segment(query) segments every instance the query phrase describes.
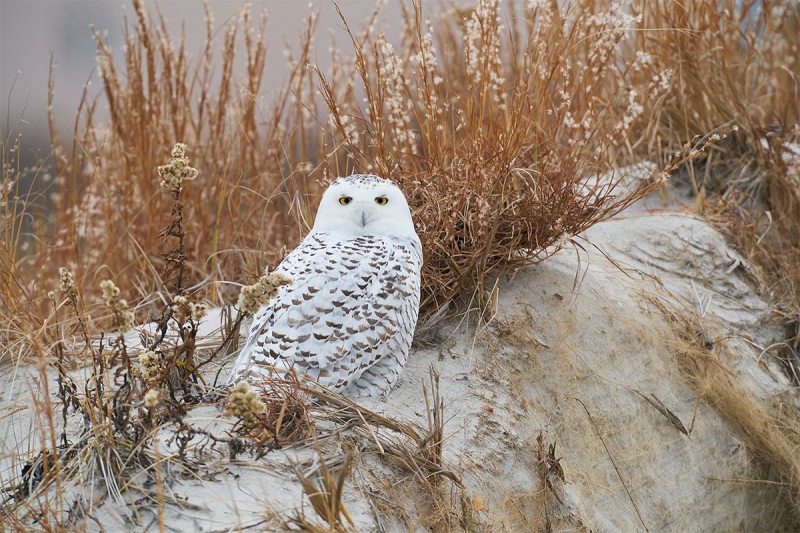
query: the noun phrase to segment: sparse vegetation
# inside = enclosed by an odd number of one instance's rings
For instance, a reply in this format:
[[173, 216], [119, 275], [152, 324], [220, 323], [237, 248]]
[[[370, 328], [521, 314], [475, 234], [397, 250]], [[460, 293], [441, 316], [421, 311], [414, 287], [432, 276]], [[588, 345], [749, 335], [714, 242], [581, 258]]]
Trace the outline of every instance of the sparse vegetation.
[[[13, 369], [26, 362], [37, 368], [32, 397], [4, 407], [8, 418], [25, 411], [37, 428], [4, 467], [0, 527], [13, 531], [81, 529], [93, 516], [95, 491], [129, 506], [128, 522], [143, 524], [142, 512], [154, 504], [161, 525], [165, 504], [179, 502], [164, 490], [165, 475], [192, 475], [191, 455], [256, 456], [314, 438], [319, 467], [294, 469], [320, 522], [299, 514], [290, 521], [305, 530], [345, 530], [354, 524], [342, 501], [343, 482], [358, 461], [386, 460], [414, 483], [403, 495], [377, 499], [370, 491], [370, 505], [408, 527], [418, 526], [399, 502], [413, 496], [423, 526], [433, 531], [473, 530], [483, 501], [466, 493], [459, 474], [444, 460], [444, 407], [434, 370], [419, 407], [429, 422], [425, 429], [366, 410], [337, 395], [310, 386], [292, 375], [255, 389], [234, 388], [225, 405], [233, 421], [223, 431], [201, 429], [186, 422], [188, 410], [224, 398], [207, 370], [236, 348], [240, 323], [289, 279], [265, 276], [308, 230], [321, 191], [332, 179], [358, 170], [395, 179], [407, 193], [425, 253], [421, 325], [464, 312], [483, 311], [496, 304], [485, 279], [542, 261], [569, 244], [580, 248], [579, 234], [652, 192], [673, 172], [689, 181], [698, 209], [722, 227], [761, 270], [762, 293], [774, 302], [789, 331], [780, 356], [797, 381], [800, 341], [800, 14], [798, 3], [777, 1], [697, 3], [635, 0], [622, 6], [610, 0], [530, 1], [502, 6], [495, 0], [480, 0], [469, 8], [404, 3], [403, 29], [394, 35], [379, 23], [378, 9], [363, 28], [341, 17], [351, 41], [345, 50], [335, 49], [329, 71], [314, 64], [317, 14], [308, 14], [296, 54], [289, 54], [290, 75], [273, 102], [263, 103], [266, 12], [253, 19], [248, 7], [218, 30], [208, 12], [205, 45], [195, 61], [158, 12], [134, 0], [135, 19], [127, 22], [125, 52], [117, 56], [95, 30], [101, 93], [93, 96], [85, 86], [71, 139], [60, 138], [51, 118], [53, 158], [32, 169], [20, 168], [21, 123], [3, 125], [0, 148], [0, 364]], [[719, 409], [777, 471], [797, 521], [798, 460], [790, 442], [799, 432], [794, 410], [775, 418], [744, 394], [688, 336], [682, 366], [701, 396], [729, 407]], [[538, 441], [541, 488], [537, 505], [546, 511], [548, 494], [561, 503], [554, 481], [565, 477], [553, 445]], [[198, 331], [210, 305], [224, 307], [228, 321], [220, 340], [208, 345]], [[619, 169], [638, 160], [656, 162], [659, 169], [634, 184]], [[333, 445], [316, 436], [316, 421], [332, 424], [341, 440]], [[99, 120], [98, 104], [109, 105], [108, 123]], [[57, 80], [50, 76], [50, 104], [57, 98]], [[733, 411], [750, 413], [750, 425]], [[372, 481], [392, 493], [387, 480]]]
[[736, 431], [744, 440], [749, 453], [758, 459], [752, 463], [758, 471], [753, 474], [761, 479], [775, 479], [778, 502], [773, 502], [768, 510], [781, 516], [778, 522], [784, 524], [787, 529], [796, 529], [800, 523], [800, 456], [796, 444], [800, 438], [800, 413], [795, 405], [785, 405], [775, 415], [762, 405], [752, 392], [738, 382], [735, 375], [724, 365], [729, 355], [725, 339], [718, 343], [712, 342], [697, 315], [672, 311], [661, 302], [654, 302], [668, 320], [674, 334], [673, 343], [680, 370], [686, 375], [687, 380], [702, 398], [706, 399]]
[[[699, 211], [707, 215], [731, 236], [745, 255], [763, 268], [768, 291], [797, 312], [800, 307], [800, 203], [800, 50], [800, 6], [795, 2], [768, 1], [755, 3], [751, 2], [688, 3], [680, 5], [660, 2], [634, 2], [631, 10], [640, 14], [644, 31], [636, 33], [631, 50], [645, 55], [656, 70], [670, 70], [670, 88], [662, 97], [661, 106], [649, 118], [649, 136], [642, 140], [641, 153], [679, 149], [690, 135], [713, 134], [721, 125], [736, 124], [739, 130], [682, 169], [681, 173], [691, 184]], [[790, 322], [796, 323], [796, 317], [787, 316]]]

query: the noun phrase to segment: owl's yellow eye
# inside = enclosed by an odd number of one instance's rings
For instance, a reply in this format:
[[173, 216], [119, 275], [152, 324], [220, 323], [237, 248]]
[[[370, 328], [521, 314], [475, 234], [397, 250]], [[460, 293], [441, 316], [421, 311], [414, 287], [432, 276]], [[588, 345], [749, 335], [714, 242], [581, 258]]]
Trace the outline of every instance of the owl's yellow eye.
[[376, 199], [375, 197], [375, 202], [380, 205], [384, 205], [388, 203], [388, 199], [385, 197], [377, 197]]
[[339, 199], [339, 203], [342, 205], [346, 205], [352, 202], [352, 197], [347, 196], [344, 196]]

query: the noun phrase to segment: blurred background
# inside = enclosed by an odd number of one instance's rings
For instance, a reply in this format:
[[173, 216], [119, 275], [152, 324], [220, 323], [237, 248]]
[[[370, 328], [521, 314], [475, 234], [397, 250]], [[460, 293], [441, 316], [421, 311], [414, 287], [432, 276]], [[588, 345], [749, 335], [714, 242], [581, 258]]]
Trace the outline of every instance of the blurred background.
[[[2, 131], [6, 136], [18, 121], [23, 120], [23, 158], [26, 166], [48, 157], [51, 148], [47, 120], [48, 73], [51, 53], [55, 64], [55, 94], [53, 110], [56, 123], [67, 140], [73, 130], [75, 115], [85, 83], [91, 79], [90, 96], [95, 97], [102, 88], [95, 71], [95, 46], [91, 28], [92, 24], [114, 51], [118, 67], [122, 66], [121, 50], [125, 32], [125, 19], [135, 20], [135, 13], [131, 4], [122, 0], [0, 0], [0, 92]], [[321, 11], [316, 38], [320, 51], [326, 51], [333, 38], [347, 53], [349, 41], [331, 0], [299, 1], [295, 0], [250, 1], [252, 17], [257, 18], [263, 8], [268, 12], [267, 34], [268, 52], [263, 96], [270, 102], [270, 90], [279, 88], [288, 74], [284, 52], [287, 46], [297, 48], [299, 34], [311, 9]], [[146, 7], [153, 13], [158, 7], [165, 18], [170, 34], [177, 39], [183, 26], [186, 36], [186, 50], [195, 62], [201, 53], [205, 34], [204, 3], [196, 0], [163, 0], [159, 2], [145, 1]], [[245, 2], [234, 0], [212, 0], [207, 3], [214, 19], [215, 40], [220, 46], [224, 33], [221, 29], [231, 17], [237, 16]], [[352, 29], [359, 31], [365, 26], [375, 7], [373, 0], [340, 0], [339, 5]], [[384, 22], [400, 21], [400, 3], [392, 1], [383, 6], [378, 19]], [[324, 69], [330, 65], [329, 55], [316, 58]], [[97, 118], [104, 118], [105, 110], [100, 104]], [[388, 38], [397, 39], [400, 29]]]

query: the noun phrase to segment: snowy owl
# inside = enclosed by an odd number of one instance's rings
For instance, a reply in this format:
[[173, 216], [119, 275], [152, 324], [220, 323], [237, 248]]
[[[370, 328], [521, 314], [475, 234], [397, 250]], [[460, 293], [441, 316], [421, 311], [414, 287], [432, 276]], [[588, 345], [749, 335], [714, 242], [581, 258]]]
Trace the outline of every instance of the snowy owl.
[[279, 287], [276, 296], [256, 313], [245, 345], [237, 359], [229, 381], [234, 383], [245, 378], [255, 382], [273, 373], [293, 367], [327, 387], [349, 396], [371, 396], [388, 393], [396, 382], [405, 364], [418, 318], [422, 251], [405, 196], [394, 182], [371, 175], [352, 175], [334, 181], [323, 195], [312, 230], [297, 248], [284, 259], [276, 270], [294, 280], [291, 284]]

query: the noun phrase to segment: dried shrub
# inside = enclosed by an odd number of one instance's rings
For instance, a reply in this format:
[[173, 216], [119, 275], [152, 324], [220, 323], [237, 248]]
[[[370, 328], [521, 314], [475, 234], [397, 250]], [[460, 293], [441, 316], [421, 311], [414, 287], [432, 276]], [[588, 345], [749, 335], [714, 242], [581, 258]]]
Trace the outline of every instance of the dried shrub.
[[[35, 399], [30, 417], [46, 422], [39, 437], [41, 448], [22, 467], [22, 475], [3, 490], [10, 498], [0, 517], [11, 517], [9, 524], [22, 531], [31, 520], [55, 530], [65, 530], [82, 519], [86, 510], [81, 496], [64, 495], [62, 484], [76, 484], [102, 490], [118, 502], [137, 473], [152, 467], [160, 459], [151, 455], [150, 444], [159, 425], [181, 420], [186, 411], [206, 389], [200, 385], [202, 378], [194, 367], [195, 345], [199, 323], [207, 311], [205, 304], [194, 302], [179, 293], [164, 307], [156, 336], [138, 356], [139, 366], [132, 363], [130, 342], [126, 336], [134, 322], [134, 315], [113, 280], [104, 280], [98, 284], [106, 313], [99, 321], [91, 318], [74, 275], [67, 267], [58, 269], [58, 291], [50, 291], [47, 298], [52, 302], [51, 325], [40, 330], [38, 340], [30, 349], [38, 351], [37, 368], [43, 398]], [[180, 281], [186, 256], [180, 252], [186, 235], [173, 220], [172, 231], [161, 232], [163, 241], [178, 238], [178, 245], [166, 254], [164, 279], [170, 279], [172, 270], [178, 272], [173, 290], [183, 293]], [[181, 217], [179, 180], [176, 188], [171, 189], [174, 201], [171, 215]], [[55, 403], [48, 393], [48, 382], [54, 373], [57, 387]], [[173, 149], [173, 164], [178, 161], [184, 147]], [[180, 447], [178, 457], [194, 434], [189, 431], [190, 436]], [[168, 338], [170, 328], [174, 334]]]
[[[660, 79], [642, 75], [640, 58], [619, 55], [620, 44], [637, 25], [637, 19], [607, 2], [573, 1], [562, 9], [554, 2], [532, 2], [522, 13], [512, 12], [505, 24], [497, 0], [481, 0], [469, 13], [442, 11], [434, 22], [424, 21], [420, 1], [405, 13], [402, 44], [395, 50], [382, 27], [370, 27], [358, 35], [347, 26], [356, 56], [352, 70], [340, 69], [327, 76], [317, 68], [322, 95], [328, 108], [329, 150], [338, 155], [335, 168], [339, 174], [354, 170], [376, 173], [397, 180], [408, 194], [424, 252], [422, 318], [444, 307], [466, 291], [477, 289], [477, 301], [483, 305], [489, 296], [483, 285], [486, 276], [541, 261], [593, 224], [621, 210], [651, 189], [647, 181], [626, 194], [615, 188], [622, 176], [587, 183], [588, 177], [613, 171], [619, 154], [627, 152], [634, 122], [665, 89]], [[351, 90], [345, 80], [359, 79], [359, 91]]]
[[733, 1], [678, 3], [658, 0], [633, 2], [630, 9], [642, 17], [642, 31], [636, 33], [631, 49], [645, 55], [656, 70], [670, 69], [669, 89], [657, 114], [648, 116], [649, 140], [642, 148], [643, 153], [674, 150], [694, 135], [710, 132], [723, 125], [736, 124], [739, 130], [684, 169], [697, 198], [697, 206], [727, 230], [745, 254], [763, 266], [772, 291], [797, 311], [800, 307], [800, 251], [796, 245], [800, 236], [800, 81], [800, 5], [786, 1], [744, 2]]
[[264, 379], [252, 386], [246, 381], [238, 382], [230, 392], [226, 404], [225, 415], [239, 418], [233, 430], [242, 436], [254, 440], [258, 446], [268, 445], [273, 449], [304, 440], [311, 436], [313, 424], [310, 417], [310, 396], [307, 390], [301, 385], [295, 372], [289, 372], [282, 378]]

